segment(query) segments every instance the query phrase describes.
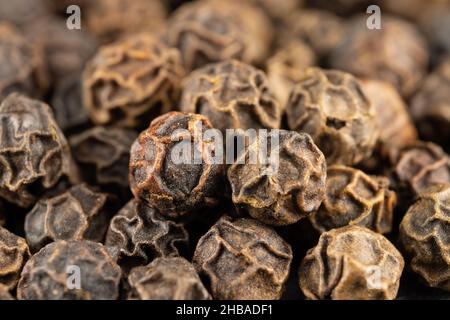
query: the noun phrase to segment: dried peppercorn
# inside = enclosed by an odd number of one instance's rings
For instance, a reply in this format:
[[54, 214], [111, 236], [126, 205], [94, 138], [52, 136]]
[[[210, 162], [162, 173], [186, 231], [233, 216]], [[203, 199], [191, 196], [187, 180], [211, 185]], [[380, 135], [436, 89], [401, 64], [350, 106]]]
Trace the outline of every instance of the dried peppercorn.
[[39, 200], [31, 211], [27, 214], [25, 222], [25, 230], [26, 238], [31, 250], [35, 252], [39, 250], [47, 244], [57, 240], [89, 240], [102, 242], [109, 223], [109, 219], [114, 212], [114, 198], [104, 193], [97, 192], [84, 184], [80, 184], [72, 187], [62, 194], [49, 198]]
[[[319, 207], [325, 195], [326, 165], [325, 157], [308, 134], [283, 130], [271, 131], [271, 136], [266, 139], [256, 138], [228, 169], [228, 179], [231, 185], [233, 202], [238, 206], [246, 209], [252, 217], [267, 224], [278, 226], [292, 224], [307, 216]], [[254, 155], [258, 155], [266, 149], [267, 153], [263, 155], [264, 159], [250, 159]], [[272, 136], [273, 132], [277, 136]]]
[[292, 256], [291, 247], [271, 228], [253, 219], [241, 219], [233, 220], [227, 216], [219, 220], [199, 241], [194, 255], [193, 262], [196, 270], [210, 282], [211, 293], [215, 299], [251, 299], [279, 299], [283, 292], [285, 283], [288, 277]]
[[19, 280], [22, 269], [30, 256], [29, 248], [24, 238], [19, 237], [0, 226], [0, 285], [4, 286], [9, 290], [13, 290], [16, 286]]
[[236, 60], [232, 60], [208, 65], [193, 72], [184, 80], [182, 97], [179, 105], [182, 111], [202, 114], [210, 120], [213, 126], [223, 132], [227, 129], [244, 129], [279, 128], [281, 120], [281, 109], [268, 87], [268, 81], [266, 75], [261, 71], [251, 66]]
[[450, 137], [450, 60], [445, 61], [439, 67], [426, 77], [422, 85], [413, 97], [411, 104], [411, 113], [414, 120], [422, 137], [439, 143], [442, 145], [449, 146], [448, 136]]
[[368, 228], [380, 233], [389, 233], [392, 228], [393, 213], [397, 198], [395, 193], [389, 189], [389, 181], [386, 177], [369, 176], [357, 169], [340, 165], [333, 165], [328, 168], [325, 197], [319, 209], [310, 216], [311, 221], [316, 230], [323, 232], [333, 229], [343, 227], [349, 225], [357, 225]]
[[235, 59], [254, 64], [262, 63], [268, 54], [272, 33], [272, 29], [270, 21], [260, 9], [247, 2], [228, 0], [203, 0], [182, 5], [171, 17], [167, 30], [167, 37], [170, 44], [179, 48], [187, 71], [196, 69], [209, 63]]
[[404, 265], [404, 261], [400, 253], [385, 237], [366, 228], [354, 225], [328, 231], [322, 234], [316, 247], [310, 249], [303, 260], [299, 269], [299, 284], [304, 295], [309, 299], [320, 299], [349, 300], [362, 299], [367, 300], [394, 299], [398, 291], [400, 279]]
[[[112, 300], [118, 298], [121, 270], [108, 254], [102, 244], [84, 240], [74, 240], [68, 241], [60, 240], [47, 245], [32, 257], [25, 265], [18, 285], [17, 296], [19, 300]], [[75, 274], [79, 277], [79, 289], [70, 277]]]
[[34, 204], [39, 196], [57, 185], [62, 179], [77, 182], [77, 170], [73, 163], [69, 146], [64, 136], [57, 125], [49, 106], [42, 102], [14, 93], [3, 100], [0, 106], [0, 125], [2, 136], [0, 143], [0, 196], [10, 202], [22, 207], [28, 207]]
[[81, 169], [84, 179], [92, 184], [108, 187], [115, 187], [124, 192], [129, 187], [128, 180], [128, 169], [130, 158], [130, 150], [131, 146], [137, 137], [137, 134], [133, 131], [128, 129], [111, 127], [111, 128], [97, 126], [70, 137], [69, 141], [75, 160]]
[[[222, 158], [216, 159], [216, 144], [213, 136], [209, 139], [203, 139], [203, 132], [213, 129], [210, 123], [204, 116], [195, 114], [176, 112], [170, 112], [153, 120], [148, 129], [142, 132], [131, 148], [129, 175], [130, 187], [135, 197], [141, 199], [157, 209], [164, 215], [170, 217], [176, 217], [187, 214], [191, 211], [203, 207], [216, 205], [220, 196], [222, 180], [224, 173], [224, 162]], [[180, 149], [184, 149], [184, 154], [180, 154]]]
[[125, 38], [107, 46], [102, 47], [88, 63], [83, 73], [83, 101], [93, 122], [100, 125], [112, 124], [128, 127], [140, 127], [161, 113], [165, 113], [172, 109], [178, 96], [181, 78], [184, 74], [179, 55], [178, 50], [167, 46], [158, 38], [149, 34], [140, 34]]
[[379, 135], [377, 123], [374, 113], [374, 109], [367, 97], [363, 92], [359, 82], [350, 74], [334, 70], [325, 70], [318, 68], [308, 68], [304, 73], [301, 80], [296, 84], [290, 96], [286, 110], [288, 126], [292, 130], [309, 133], [325, 155], [328, 164], [341, 164], [350, 165], [358, 163], [368, 157], [372, 152]]
[[13, 296], [10, 293], [7, 287], [1, 284], [0, 285], [0, 301], [7, 300], [14, 300]]
[[158, 258], [148, 265], [134, 268], [130, 273], [128, 279], [131, 289], [129, 298], [133, 299], [150, 300], [210, 300], [211, 296], [205, 288], [192, 264], [185, 259], [180, 257], [167, 257], [163, 258]]
[[426, 72], [429, 57], [425, 40], [415, 27], [410, 23], [399, 18], [384, 15], [381, 30], [370, 30], [366, 25], [367, 17], [355, 17], [349, 24], [349, 31], [339, 46], [333, 52], [330, 60], [333, 68], [340, 69], [361, 77], [373, 78], [386, 81], [395, 86], [404, 97], [410, 96], [416, 89]]
[[410, 261], [411, 269], [418, 274], [430, 287], [437, 287], [445, 290], [450, 291], [450, 245], [448, 227], [449, 229], [450, 185], [436, 185], [427, 189], [420, 194], [417, 201], [409, 208], [400, 225], [400, 240], [403, 248]]
[[185, 248], [188, 240], [188, 235], [182, 224], [167, 220], [155, 209], [149, 207], [144, 203], [138, 200], [131, 200], [112, 219], [106, 236], [105, 245], [108, 251], [116, 262], [127, 272], [132, 268], [139, 265], [147, 264], [157, 257], [176, 256]]

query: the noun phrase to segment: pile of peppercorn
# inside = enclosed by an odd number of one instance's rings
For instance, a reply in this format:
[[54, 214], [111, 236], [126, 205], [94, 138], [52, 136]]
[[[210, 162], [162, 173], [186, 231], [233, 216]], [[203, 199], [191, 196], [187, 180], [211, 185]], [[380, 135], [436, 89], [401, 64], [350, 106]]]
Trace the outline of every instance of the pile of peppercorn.
[[[450, 299], [450, 20], [450, 0], [333, 0], [205, 0], [191, 1], [157, 0], [17, 0], [0, 2], [0, 299]], [[230, 129], [277, 131], [277, 160], [268, 153], [266, 161], [246, 161], [276, 142], [256, 137], [234, 153], [230, 163], [206, 161], [219, 155], [218, 148], [208, 140], [198, 146], [196, 129], [224, 134]], [[200, 161], [178, 163], [172, 156], [182, 142]], [[375, 3], [380, 9], [381, 29], [368, 27], [366, 9]], [[78, 17], [66, 13], [67, 6], [76, 4], [81, 11]], [[69, 28], [68, 19], [79, 19], [80, 28]]]

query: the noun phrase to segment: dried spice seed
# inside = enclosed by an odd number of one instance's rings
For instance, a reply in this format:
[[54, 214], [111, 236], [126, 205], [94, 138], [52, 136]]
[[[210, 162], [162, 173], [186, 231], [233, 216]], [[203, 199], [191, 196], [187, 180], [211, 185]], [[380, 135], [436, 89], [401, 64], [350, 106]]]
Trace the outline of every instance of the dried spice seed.
[[[268, 224], [277, 226], [292, 224], [303, 218], [319, 208], [325, 194], [326, 166], [325, 157], [308, 134], [284, 130], [277, 130], [277, 142], [272, 139], [256, 139], [228, 169], [228, 177], [232, 190], [232, 200], [237, 206], [242, 207], [254, 218]], [[258, 154], [267, 147], [268, 153], [264, 156], [269, 161], [259, 161], [253, 163], [250, 157], [254, 154]], [[275, 143], [275, 148], [271, 145]]]
[[427, 189], [419, 195], [418, 200], [409, 208], [400, 225], [400, 240], [403, 248], [406, 254], [411, 261], [410, 265], [413, 271], [419, 274], [424, 281], [431, 287], [437, 287], [445, 290], [450, 291], [450, 231], [449, 227], [450, 215], [450, 185], [437, 185]]
[[128, 277], [128, 281], [132, 290], [129, 298], [133, 299], [150, 300], [210, 300], [211, 296], [203, 285], [195, 269], [192, 264], [183, 258], [179, 257], [168, 257], [164, 258], [157, 258], [150, 265], [138, 267], [133, 269]]
[[[177, 112], [171, 112], [154, 119], [148, 129], [142, 132], [132, 147], [129, 172], [131, 190], [136, 198], [140, 198], [151, 206], [156, 208], [164, 215], [172, 218], [187, 214], [202, 207], [216, 205], [221, 192], [224, 167], [224, 160], [215, 161], [216, 145], [207, 141], [198, 142], [202, 137], [198, 136], [198, 132], [202, 133], [212, 128], [210, 122], [203, 116], [194, 114]], [[173, 156], [180, 146], [188, 144], [191, 153], [183, 156], [190, 156], [189, 161], [182, 161], [178, 164], [177, 155]]]
[[228, 217], [224, 217], [217, 222], [199, 241], [194, 255], [193, 262], [198, 272], [210, 282], [211, 293], [215, 299], [227, 299], [231, 300], [244, 299], [252, 300], [257, 299], [279, 299], [283, 292], [285, 283], [288, 277], [292, 256], [291, 247], [271, 228], [253, 219], [239, 219], [234, 221]]
[[10, 202], [22, 207], [28, 207], [34, 204], [39, 196], [55, 186], [62, 178], [67, 178], [73, 182], [77, 182], [77, 170], [73, 163], [69, 146], [64, 136], [57, 125], [49, 106], [39, 101], [30, 99], [14, 93], [3, 100], [0, 106], [0, 126], [2, 134], [0, 141], [0, 196]]
[[131, 200], [128, 204], [123, 207], [111, 221], [106, 237], [105, 246], [115, 261], [127, 272], [135, 266], [147, 264], [157, 257], [175, 256], [179, 255], [180, 251], [187, 245], [188, 239], [188, 235], [182, 224], [167, 220], [155, 209], [149, 207], [144, 203], [138, 200]]
[[49, 243], [58, 240], [89, 240], [102, 242], [109, 223], [109, 219], [114, 211], [114, 202], [112, 197], [104, 193], [96, 192], [84, 184], [80, 184], [73, 187], [58, 196], [39, 200], [31, 211], [27, 214], [25, 222], [25, 231], [27, 241], [32, 251], [36, 252]]
[[109, 45], [102, 47], [88, 63], [84, 71], [82, 84], [83, 102], [93, 122], [99, 125], [113, 124], [128, 127], [139, 127], [145, 125], [157, 115], [170, 111], [173, 107], [179, 93], [180, 81], [184, 74], [178, 50], [167, 46], [162, 40], [150, 34], [140, 34], [127, 37]]
[[366, 228], [358, 226], [348, 226], [343, 228], [336, 229], [323, 233], [320, 238], [317, 246], [309, 250], [302, 262], [299, 271], [299, 284], [304, 295], [309, 299], [357, 300], [362, 299], [366, 300], [395, 299], [404, 265], [404, 261], [400, 253], [385, 237]]
[[357, 225], [371, 229], [376, 232], [383, 233], [389, 233], [392, 228], [393, 213], [397, 198], [395, 193], [389, 189], [389, 180], [384, 177], [368, 176], [363, 172], [353, 168], [340, 165], [333, 165], [327, 169], [327, 177], [325, 197], [319, 209], [310, 216], [311, 221], [316, 230], [323, 232], [333, 229], [343, 227], [349, 225]]
[[183, 92], [180, 104], [181, 111], [202, 114], [210, 120], [213, 126], [223, 132], [227, 129], [246, 129], [279, 128], [281, 120], [281, 108], [269, 90], [267, 77], [263, 72], [249, 65], [235, 60], [232, 60], [208, 65], [191, 73], [183, 82]]
[[[84, 240], [76, 240], [68, 241], [60, 240], [47, 245], [32, 257], [25, 265], [18, 285], [17, 296], [19, 300], [113, 300], [118, 298], [121, 270], [108, 254], [102, 244]], [[73, 272], [71, 268], [75, 266], [79, 268], [80, 284], [80, 289], [69, 288], [70, 281], [67, 280]]]
[[358, 81], [350, 74], [334, 70], [323, 70], [319, 68], [308, 68], [304, 73], [302, 78], [295, 86], [290, 96], [286, 111], [288, 125], [291, 130], [309, 133], [326, 157], [328, 164], [339, 164], [350, 165], [355, 164], [370, 156], [378, 138], [379, 132], [373, 106], [369, 102], [368, 97], [364, 94]]
[[9, 290], [13, 290], [16, 286], [19, 280], [22, 269], [30, 256], [29, 248], [24, 238], [19, 237], [0, 226], [0, 285], [4, 286]]

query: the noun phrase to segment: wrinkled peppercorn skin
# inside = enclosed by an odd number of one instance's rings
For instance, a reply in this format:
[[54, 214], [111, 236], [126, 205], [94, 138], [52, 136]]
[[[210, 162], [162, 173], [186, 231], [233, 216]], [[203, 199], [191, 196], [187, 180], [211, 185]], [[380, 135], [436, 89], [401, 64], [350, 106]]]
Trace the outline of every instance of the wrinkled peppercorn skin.
[[253, 219], [239, 219], [234, 221], [228, 216], [218, 221], [199, 241], [194, 255], [193, 262], [199, 274], [207, 278], [210, 283], [211, 293], [215, 299], [222, 300], [226, 299], [231, 300], [280, 299], [284, 289], [284, 285], [287, 279], [292, 259], [292, 251], [289, 245], [269, 227]]
[[450, 292], [450, 237], [449, 233], [450, 209], [450, 186], [448, 185], [436, 185], [429, 188], [424, 191], [418, 196], [418, 200], [409, 208], [400, 225], [400, 240], [405, 254], [410, 260], [410, 265], [412, 270], [421, 276], [428, 286], [440, 288]]
[[[272, 138], [267, 141], [256, 138], [228, 170], [228, 177], [232, 190], [232, 200], [237, 206], [242, 207], [254, 218], [270, 225], [278, 226], [292, 224], [314, 212], [320, 205], [325, 195], [326, 165], [325, 157], [308, 134], [283, 130], [275, 130], [279, 140], [275, 142]], [[252, 154], [257, 154], [266, 148], [266, 142], [268, 151], [267, 155], [262, 155], [267, 159], [259, 159], [255, 164], [251, 158]]]
[[[84, 240], [74, 241], [76, 240], [68, 241], [61, 240], [52, 243], [46, 246], [33, 256], [24, 267], [18, 287], [17, 294], [19, 300], [114, 300], [118, 298], [119, 288], [119, 283], [121, 276], [121, 270], [108, 254], [102, 244]], [[80, 289], [72, 289], [68, 287], [69, 282], [67, 278], [74, 272], [69, 267], [74, 266], [79, 267], [80, 273]]]
[[[399, 286], [400, 277], [404, 266], [404, 261], [400, 253], [385, 237], [366, 228], [358, 226], [349, 226], [342, 228], [336, 229], [323, 233], [320, 238], [317, 246], [309, 250], [302, 262], [299, 271], [299, 281], [301, 290], [307, 299], [360, 300], [391, 300], [396, 297]], [[374, 278], [373, 272], [378, 273], [379, 279]], [[377, 285], [376, 281], [381, 281]]]
[[379, 233], [390, 233], [392, 226], [393, 214], [397, 199], [395, 192], [388, 189], [389, 185], [389, 180], [384, 177], [368, 176], [363, 172], [353, 168], [340, 165], [333, 165], [327, 169], [327, 177], [325, 197], [319, 209], [310, 216], [312, 224], [318, 232], [323, 232], [333, 229], [343, 227], [349, 225], [357, 225], [368, 228]]
[[131, 299], [152, 300], [210, 300], [211, 296], [205, 288], [192, 264], [185, 259], [180, 257], [168, 257], [166, 258], [157, 258], [150, 265], [138, 267], [133, 269], [128, 277], [128, 281], [132, 290], [130, 297]]
[[69, 146], [64, 136], [54, 120], [53, 115], [48, 105], [37, 100], [33, 100], [17, 94], [11, 94], [0, 104], [0, 124], [2, 135], [0, 142], [0, 196], [7, 200], [21, 207], [28, 207], [34, 204], [40, 195], [53, 187], [64, 177], [75, 183], [78, 179], [78, 173], [72, 159]]
[[93, 122], [98, 125], [112, 124], [123, 127], [141, 127], [160, 114], [170, 111], [178, 97], [181, 78], [184, 76], [184, 70], [181, 64], [180, 57], [177, 49], [168, 47], [162, 40], [152, 34], [137, 34], [102, 47], [88, 63], [83, 73], [83, 102]]
[[[214, 160], [217, 142], [211, 144], [204, 140], [201, 145], [197, 141], [203, 137], [197, 135], [197, 129], [201, 133], [212, 128], [211, 124], [205, 117], [196, 114], [176, 112], [170, 112], [153, 120], [148, 129], [142, 132], [131, 148], [131, 153], [129, 175], [130, 187], [135, 197], [141, 199], [159, 210], [162, 214], [172, 218], [184, 215], [196, 209], [217, 204], [224, 174], [224, 165], [223, 159]], [[188, 160], [178, 159], [178, 153], [179, 147], [187, 144], [191, 150]], [[196, 160], [193, 155], [194, 150], [199, 154]]]
[[318, 68], [308, 68], [304, 73], [302, 78], [295, 86], [290, 96], [286, 110], [288, 127], [292, 130], [309, 133], [326, 157], [328, 164], [339, 164], [350, 165], [358, 163], [371, 155], [379, 135], [379, 131], [376, 121], [373, 107], [367, 97], [363, 92], [359, 83], [351, 74], [334, 70], [325, 70]]

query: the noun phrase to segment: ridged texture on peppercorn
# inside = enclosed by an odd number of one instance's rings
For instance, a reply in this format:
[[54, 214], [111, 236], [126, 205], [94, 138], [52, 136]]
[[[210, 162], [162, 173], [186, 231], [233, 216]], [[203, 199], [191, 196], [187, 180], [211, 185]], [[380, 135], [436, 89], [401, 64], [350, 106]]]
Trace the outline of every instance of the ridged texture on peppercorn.
[[42, 199], [38, 201], [33, 209], [27, 214], [25, 222], [25, 231], [27, 241], [32, 251], [37, 251], [47, 244], [57, 240], [89, 240], [102, 242], [109, 223], [109, 219], [114, 213], [111, 199], [107, 194], [96, 192], [83, 183], [72, 187], [62, 194], [49, 198]]
[[285, 109], [289, 96], [295, 84], [300, 80], [305, 69], [316, 64], [316, 56], [312, 49], [302, 41], [298, 40], [292, 40], [287, 43], [282, 45], [272, 57], [270, 57], [266, 63], [267, 75], [270, 86], [279, 102], [282, 109]]
[[366, 228], [358, 226], [349, 226], [322, 233], [317, 246], [309, 250], [302, 262], [299, 271], [299, 281], [301, 290], [307, 299], [359, 300], [368, 300], [395, 299], [398, 290], [400, 278], [404, 265], [404, 261], [400, 253], [385, 237]]
[[203, 66], [209, 63], [232, 59], [237, 59], [249, 63], [261, 63], [267, 57], [272, 36], [272, 29], [270, 21], [260, 9], [247, 2], [234, 0], [203, 0], [198, 2], [187, 3], [182, 6], [174, 13], [169, 21], [167, 38], [170, 44], [179, 48], [187, 70], [192, 70]]
[[223, 132], [227, 129], [244, 129], [279, 128], [281, 120], [281, 108], [269, 89], [267, 77], [262, 71], [244, 63], [234, 60], [211, 64], [193, 72], [184, 80], [182, 98], [179, 106], [182, 111], [202, 114], [210, 120], [213, 126]]
[[164, 28], [167, 12], [161, 0], [135, 0], [131, 1], [125, 0], [96, 0], [90, 1], [86, 10], [86, 20], [87, 28], [94, 34], [102, 40], [102, 42], [106, 43], [121, 37], [138, 32], [160, 32]]
[[345, 70], [357, 76], [373, 78], [386, 81], [395, 86], [404, 97], [410, 96], [416, 89], [426, 72], [429, 57], [425, 40], [413, 25], [401, 19], [383, 15], [381, 30], [372, 30], [366, 27], [367, 17], [358, 17], [351, 21], [345, 38], [337, 48], [332, 52], [331, 63], [333, 68]]
[[98, 125], [112, 124], [128, 127], [137, 127], [145, 125], [158, 114], [167, 112], [173, 108], [179, 92], [180, 81], [184, 74], [178, 50], [167, 46], [161, 39], [149, 34], [140, 34], [127, 37], [109, 45], [102, 47], [88, 63], [83, 74], [83, 100], [91, 118]]
[[[228, 169], [228, 179], [231, 185], [233, 202], [238, 206], [246, 209], [252, 217], [267, 224], [278, 226], [292, 224], [303, 218], [318, 209], [325, 195], [326, 167], [325, 157], [308, 134], [284, 130], [275, 130], [266, 139], [258, 138], [253, 141]], [[262, 158], [252, 159], [261, 153]]]
[[389, 189], [389, 180], [384, 177], [369, 176], [360, 170], [349, 167], [339, 165], [335, 165], [328, 168], [327, 173], [327, 177], [325, 198], [319, 209], [311, 215], [311, 221], [313, 225], [319, 232], [323, 232], [333, 229], [343, 227], [349, 225], [357, 225], [371, 229], [376, 232], [381, 233], [390, 233], [392, 226], [393, 213], [397, 198], [395, 193]]
[[257, 299], [279, 299], [283, 292], [285, 283], [288, 277], [292, 258], [292, 251], [290, 246], [271, 228], [253, 219], [239, 219], [234, 221], [228, 217], [223, 217], [199, 240], [194, 256], [193, 261], [198, 273], [209, 280], [211, 292], [215, 299], [227, 299], [231, 300], [244, 299], [252, 300]]
[[422, 85], [413, 98], [411, 104], [411, 113], [416, 123], [421, 136], [427, 139], [446, 145], [450, 145], [449, 141], [450, 133], [450, 57], [443, 63], [425, 79]]
[[[119, 267], [111, 258], [102, 244], [84, 240], [75, 240], [69, 241], [59, 240], [44, 247], [29, 260], [24, 267], [17, 291], [18, 300], [113, 300], [118, 298], [121, 271]], [[76, 277], [79, 277], [80, 289], [76, 288], [77, 282]]]
[[64, 136], [57, 125], [49, 106], [42, 102], [16, 94], [11, 94], [0, 104], [0, 128], [1, 132], [0, 147], [0, 196], [13, 203], [22, 207], [28, 207], [34, 204], [42, 193], [52, 188], [64, 177], [68, 177], [74, 182], [77, 178], [77, 171], [73, 163], [69, 146]]
[[150, 300], [210, 300], [211, 296], [205, 288], [192, 264], [185, 259], [180, 257], [168, 257], [164, 258], [157, 258], [150, 265], [138, 267], [132, 270], [128, 278], [129, 283], [131, 288], [130, 299]]
[[137, 200], [131, 200], [128, 204], [127, 203], [111, 221], [106, 238], [105, 245], [113, 258], [125, 271], [129, 271], [133, 267], [146, 264], [150, 262], [156, 257], [177, 256], [180, 250], [187, 245], [188, 235], [183, 225], [163, 218], [158, 211]]
[[19, 27], [22, 27], [29, 23], [34, 22], [37, 18], [48, 15], [48, 8], [46, 5], [45, 0], [16, 0], [12, 1], [0, 1], [0, 20], [4, 21], [8, 21], [14, 24]]
[[16, 286], [19, 280], [22, 269], [30, 256], [29, 249], [25, 239], [17, 236], [4, 228], [0, 227], [0, 285], [4, 285], [9, 290], [13, 290]]
[[175, 217], [186, 214], [193, 210], [206, 206], [213, 206], [218, 202], [224, 173], [224, 163], [222, 158], [216, 158], [216, 148], [221, 148], [222, 144], [213, 138], [203, 139], [203, 132], [213, 129], [210, 123], [205, 117], [196, 114], [176, 112], [170, 112], [155, 119], [147, 130], [143, 131], [131, 148], [131, 154], [129, 176], [131, 189], [135, 197], [143, 200], [160, 211], [164, 216]]
[[0, 98], [4, 99], [9, 94], [13, 92], [19, 92], [32, 97], [40, 97], [47, 88], [48, 84], [46, 72], [44, 65], [44, 61], [43, 52], [33, 48], [19, 31], [12, 26], [6, 23], [0, 23], [0, 61], [2, 61], [2, 67], [0, 70]]
[[292, 92], [286, 109], [288, 126], [292, 130], [309, 133], [324, 154], [329, 164], [339, 164], [350, 165], [355, 164], [370, 156], [379, 136], [377, 121], [374, 114], [375, 110], [364, 93], [358, 81], [350, 74], [334, 70], [325, 70], [318, 68], [308, 68], [304, 73], [302, 78], [295, 86]]
[[400, 187], [410, 194], [416, 195], [435, 184], [441, 184], [450, 183], [450, 156], [444, 152], [441, 147], [432, 143], [418, 142], [400, 150], [394, 169], [394, 174]]
[[407, 257], [411, 259], [410, 264], [413, 271], [419, 274], [428, 285], [450, 291], [450, 185], [437, 185], [427, 189], [419, 195], [418, 199], [410, 208], [402, 220], [400, 227], [400, 241]]
[[5, 286], [1, 284], [0, 285], [0, 301], [9, 300], [14, 300], [14, 297], [10, 294], [9, 289]]
[[123, 189], [128, 189], [128, 169], [130, 157], [130, 150], [131, 146], [137, 137], [137, 135], [134, 131], [127, 129], [111, 127], [111, 128], [98, 126], [84, 131], [82, 133], [71, 136], [69, 142], [73, 152], [74, 158], [80, 167], [85, 179], [91, 183], [104, 186], [117, 186]]

